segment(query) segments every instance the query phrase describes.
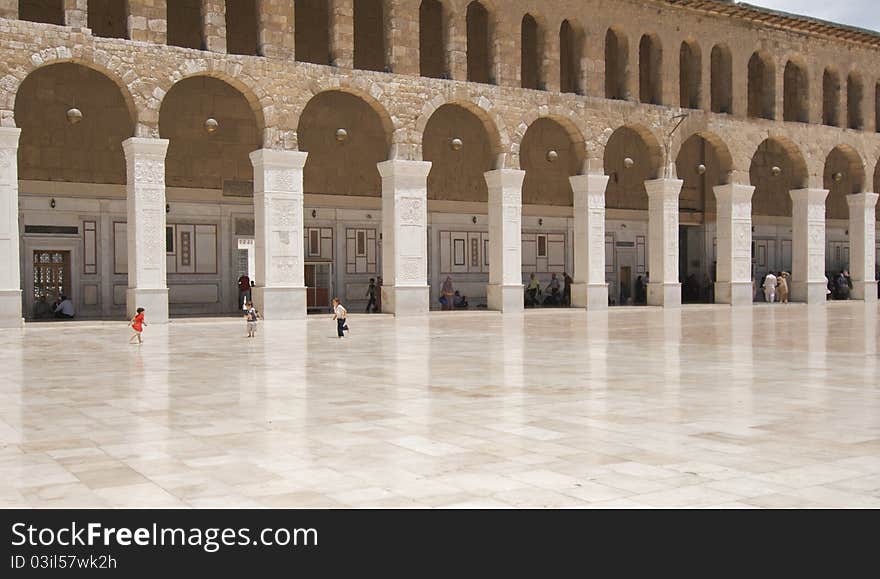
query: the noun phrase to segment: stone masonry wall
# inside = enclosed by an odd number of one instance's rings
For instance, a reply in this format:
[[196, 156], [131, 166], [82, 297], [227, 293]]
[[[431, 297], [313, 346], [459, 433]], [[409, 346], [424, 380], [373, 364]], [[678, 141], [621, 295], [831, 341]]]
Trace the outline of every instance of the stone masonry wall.
[[[574, 146], [583, 147], [590, 167], [600, 169], [605, 145], [616, 127], [636, 125], [652, 133], [652, 147], [660, 147], [673, 125], [672, 116], [679, 112], [679, 47], [686, 39], [697, 45], [702, 56], [701, 110], [690, 112], [671, 145], [673, 156], [687, 137], [700, 133], [712, 134], [730, 151], [733, 181], [748, 182], [752, 155], [769, 135], [793, 144], [806, 159], [809, 186], [822, 187], [826, 158], [837, 145], [846, 144], [860, 155], [866, 175], [874, 176], [880, 149], [873, 93], [880, 75], [876, 49], [861, 45], [680, 9], [659, 1], [611, 0], [506, 0], [501, 11], [498, 2], [483, 2], [490, 14], [490, 48], [495, 86], [463, 82], [467, 0], [444, 1], [447, 61], [452, 80], [418, 78], [418, 3], [414, 0], [388, 0], [386, 49], [394, 73], [353, 71], [352, 0], [332, 0], [331, 48], [337, 68], [300, 63], [289, 58], [293, 41], [290, 2], [260, 1], [262, 31], [260, 38], [266, 57], [226, 55], [225, 6], [223, 0], [203, 0], [203, 34], [208, 52], [163, 45], [162, 0], [130, 0], [129, 30], [133, 41], [94, 37], [85, 30], [86, 0], [65, 0], [68, 27], [0, 19], [0, 123], [15, 126], [14, 105], [19, 85], [36, 69], [52, 62], [77, 62], [105, 74], [116, 84], [132, 112], [137, 136], [158, 136], [158, 113], [165, 94], [181, 79], [202, 74], [224, 80], [242, 93], [255, 112], [265, 148], [296, 149], [298, 119], [310, 99], [324, 90], [339, 89], [360, 96], [393, 128], [389, 158], [422, 159], [422, 134], [432, 113], [445, 103], [462, 103], [477, 114], [496, 137], [496, 167], [519, 167], [519, 146], [530, 124], [541, 117], [554, 117], [575, 128]], [[865, 131], [746, 118], [747, 63], [757, 49], [772, 55], [776, 73], [776, 119], [782, 119], [782, 73], [789, 59], [796, 59], [807, 69], [809, 119], [821, 118], [821, 77], [825, 66], [839, 70], [843, 80], [853, 71], [863, 78]], [[585, 39], [580, 67], [585, 96], [521, 88], [519, 31], [523, 14], [529, 12], [542, 24], [549, 49], [558, 50], [558, 31], [565, 18], [580, 24]], [[644, 34], [652, 34], [663, 49], [661, 105], [645, 105], [630, 101], [611, 101], [604, 99], [604, 38], [610, 25], [622, 31], [629, 45], [629, 86], [638, 88], [639, 40]], [[733, 114], [709, 114], [710, 54], [715, 43], [723, 43], [731, 50], [733, 69]], [[0, 15], [12, 16], [16, 7], [0, 0]], [[545, 67], [558, 68], [558, 54], [545, 57]], [[544, 72], [558, 86], [558, 70]]]

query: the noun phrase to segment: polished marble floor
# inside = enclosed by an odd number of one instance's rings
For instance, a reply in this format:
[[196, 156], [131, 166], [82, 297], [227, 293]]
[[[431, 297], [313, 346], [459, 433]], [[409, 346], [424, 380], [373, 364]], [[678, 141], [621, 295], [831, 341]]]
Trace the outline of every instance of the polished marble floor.
[[349, 340], [334, 339], [335, 324], [324, 316], [301, 324], [263, 323], [257, 339], [246, 340], [244, 323], [236, 320], [178, 320], [165, 327], [148, 326], [144, 346], [130, 346], [125, 322], [46, 324], [0, 334], [0, 507], [768, 507], [880, 507], [880, 383], [878, 306], [852, 302], [817, 307], [764, 305], [737, 311], [723, 306], [693, 306], [682, 310], [620, 309], [606, 313], [548, 310], [507, 318], [491, 313], [435, 313], [422, 320], [399, 321], [383, 316], [353, 316]]

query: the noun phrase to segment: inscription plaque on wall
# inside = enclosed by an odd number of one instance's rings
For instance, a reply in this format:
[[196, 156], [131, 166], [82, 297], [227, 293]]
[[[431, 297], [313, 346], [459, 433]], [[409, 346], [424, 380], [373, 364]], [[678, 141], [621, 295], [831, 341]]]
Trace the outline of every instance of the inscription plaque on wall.
[[250, 181], [243, 181], [223, 180], [223, 196], [242, 197], [252, 197], [254, 192], [254, 184]]

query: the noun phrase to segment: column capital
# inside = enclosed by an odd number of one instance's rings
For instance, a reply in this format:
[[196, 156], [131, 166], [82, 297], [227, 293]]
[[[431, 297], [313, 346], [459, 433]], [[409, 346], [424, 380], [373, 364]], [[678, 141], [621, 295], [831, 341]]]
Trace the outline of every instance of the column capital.
[[869, 192], [847, 195], [846, 198], [848, 206], [852, 208], [863, 208], [868, 209], [876, 207], [880, 197], [877, 193]]
[[605, 194], [610, 177], [607, 175], [599, 173], [590, 173], [586, 174], [571, 176], [569, 180], [575, 194], [582, 192], [590, 194]]
[[169, 144], [169, 140], [164, 139], [136, 137], [132, 137], [123, 141], [122, 145], [126, 158], [129, 159], [134, 155], [165, 158]]
[[809, 204], [824, 204], [830, 192], [829, 190], [817, 188], [806, 188], [802, 189], [791, 190], [790, 193], [793, 202], [805, 202]]
[[512, 169], [501, 169], [485, 172], [484, 177], [490, 190], [494, 188], [504, 188], [502, 189], [516, 188], [521, 190], [526, 173], [522, 170]]
[[393, 159], [378, 163], [378, 170], [382, 179], [400, 177], [427, 178], [433, 164], [428, 161], [417, 161]]
[[21, 129], [16, 127], [0, 127], [0, 149], [18, 149], [19, 144]]
[[290, 169], [303, 169], [307, 161], [308, 153], [299, 151], [293, 151], [273, 149], [260, 149], [250, 153], [249, 157], [253, 165], [257, 169], [264, 167], [268, 167]]
[[649, 198], [653, 197], [666, 199], [679, 198], [684, 181], [678, 179], [660, 178], [662, 179], [649, 180], [645, 181], [645, 186], [647, 194]]
[[714, 194], [718, 202], [751, 202], [755, 190], [755, 186], [736, 183], [729, 183], [713, 187]]

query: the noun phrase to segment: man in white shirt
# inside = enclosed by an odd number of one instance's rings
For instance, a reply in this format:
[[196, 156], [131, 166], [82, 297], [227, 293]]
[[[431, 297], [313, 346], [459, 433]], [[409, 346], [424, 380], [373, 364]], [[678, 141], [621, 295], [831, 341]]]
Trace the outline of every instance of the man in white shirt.
[[347, 323], [347, 309], [343, 306], [338, 298], [334, 298], [332, 302], [334, 313], [333, 319], [337, 321], [337, 327], [338, 337], [341, 339], [345, 337], [344, 332], [349, 330]]
[[75, 315], [74, 307], [71, 300], [66, 296], [60, 296], [60, 302], [58, 302], [54, 308], [54, 313], [56, 318], [65, 319], [73, 319]]
[[775, 303], [776, 291], [778, 281], [775, 275], [771, 272], [767, 274], [767, 275], [764, 281], [763, 287], [766, 301], [769, 303]]

